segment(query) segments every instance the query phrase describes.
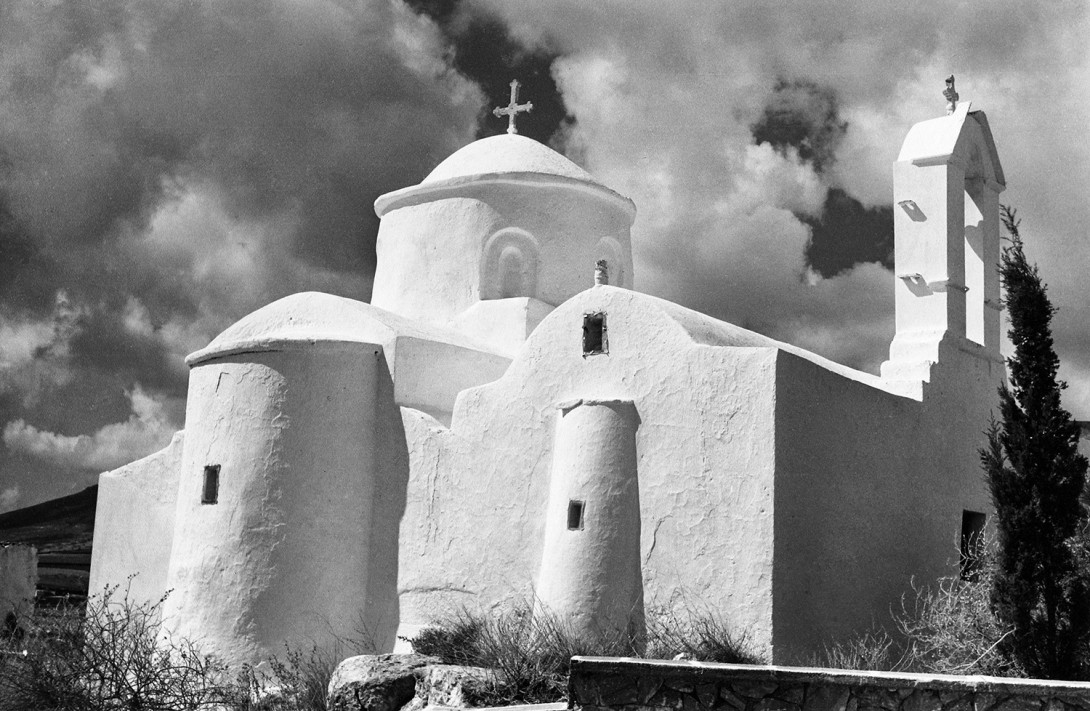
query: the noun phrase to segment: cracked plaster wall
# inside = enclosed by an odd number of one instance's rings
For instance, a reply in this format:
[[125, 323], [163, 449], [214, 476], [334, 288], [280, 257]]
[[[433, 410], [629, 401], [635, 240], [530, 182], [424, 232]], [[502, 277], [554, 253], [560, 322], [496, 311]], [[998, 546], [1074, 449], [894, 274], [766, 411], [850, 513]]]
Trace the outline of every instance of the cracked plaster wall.
[[[719, 612], [767, 658], [782, 661], [815, 649], [828, 640], [882, 622], [915, 577], [920, 582], [957, 572], [961, 510], [991, 511], [978, 471], [977, 446], [1003, 367], [967, 351], [932, 369], [932, 381], [924, 386], [924, 402], [886, 391], [877, 378], [830, 367], [755, 335], [692, 316], [683, 324], [675, 319], [677, 307], [625, 290], [602, 286], [583, 292], [548, 315], [501, 380], [461, 393], [450, 430], [417, 412], [403, 411], [412, 460], [407, 510], [401, 526], [402, 558], [399, 582], [406, 631], [465, 605], [489, 608], [532, 596], [546, 570], [540, 572], [558, 403], [579, 398], [632, 400], [641, 421], [636, 437], [641, 519], [640, 548], [647, 606], [686, 606]], [[600, 311], [607, 313], [608, 355], [582, 356], [582, 315]]]
[[[383, 573], [397, 568], [396, 522], [400, 518], [406, 474], [405, 445], [382, 347], [364, 343], [295, 345], [286, 343], [271, 351], [223, 356], [196, 365], [191, 372], [186, 434], [168, 583], [174, 590], [164, 609], [164, 619], [171, 630], [202, 643], [205, 650], [227, 660], [256, 662], [280, 651], [285, 641], [322, 643], [364, 627], [381, 650], [391, 647], [398, 613], [392, 575]], [[220, 465], [218, 503], [201, 503], [204, 466]]]
[[[406, 512], [402, 522], [399, 586], [404, 631], [463, 606], [489, 608], [533, 597], [542, 555], [558, 403], [580, 398], [631, 400], [642, 421], [635, 437], [642, 529], [640, 545], [647, 605], [680, 603], [731, 610], [731, 618], [765, 649], [771, 645], [772, 495], [775, 350], [767, 348], [715, 348], [698, 344], [665, 314], [647, 306], [648, 297], [622, 289], [601, 286], [579, 294], [546, 317], [502, 379], [460, 394], [450, 430], [420, 412], [402, 409], [412, 464]], [[581, 338], [584, 312], [606, 310], [609, 355], [583, 357]]]
[[644, 637], [643, 579], [641, 571], [639, 489], [636, 456], [636, 438], [640, 422], [639, 415], [632, 403], [624, 400], [578, 400], [559, 404], [558, 408], [542, 558], [536, 584], [538, 608], [564, 621], [581, 638], [613, 640], [625, 635], [637, 639]]

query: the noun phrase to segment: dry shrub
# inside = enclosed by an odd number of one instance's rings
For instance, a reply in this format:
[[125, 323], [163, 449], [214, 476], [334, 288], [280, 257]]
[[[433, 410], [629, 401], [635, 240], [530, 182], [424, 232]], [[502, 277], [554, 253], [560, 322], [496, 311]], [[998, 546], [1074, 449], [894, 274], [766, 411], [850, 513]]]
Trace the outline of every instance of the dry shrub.
[[683, 653], [687, 658], [705, 661], [742, 662], [760, 661], [747, 648], [742, 637], [732, 634], [720, 616], [685, 609], [681, 612], [653, 609], [646, 617], [646, 637], [635, 638], [625, 633], [602, 633], [586, 638], [577, 634], [560, 618], [523, 602], [509, 610], [488, 614], [471, 612], [464, 609], [436, 622], [409, 641], [417, 653], [438, 657], [446, 663], [489, 668], [497, 671], [497, 682], [475, 686], [469, 690], [470, 702], [478, 706], [562, 701], [566, 698], [570, 659], [574, 656], [595, 656], [671, 658]]
[[628, 655], [632, 645], [598, 640], [586, 641], [573, 634], [554, 616], [540, 613], [534, 616], [530, 606], [523, 604], [496, 614], [475, 613], [464, 609], [420, 632], [411, 642], [415, 652], [437, 657], [446, 663], [494, 669], [497, 680], [493, 683], [470, 684], [466, 691], [467, 701], [480, 706], [514, 703], [538, 703], [556, 701], [565, 698], [570, 657], [578, 655]]
[[907, 666], [913, 671], [955, 674], [972, 674], [1021, 677], [1025, 673], [1014, 661], [1004, 658], [999, 649], [1000, 644], [1012, 631], [998, 622], [991, 610], [990, 596], [992, 575], [989, 562], [988, 569], [975, 580], [949, 578], [941, 579], [935, 587], [914, 588], [914, 599], [902, 601], [902, 611], [896, 618], [897, 627], [906, 640]]
[[999, 623], [992, 611], [991, 590], [995, 567], [994, 552], [982, 539], [968, 577], [943, 578], [932, 586], [913, 586], [913, 593], [902, 598], [901, 608], [893, 614], [894, 637], [881, 630], [874, 630], [828, 647], [810, 662], [816, 666], [849, 669], [1024, 677], [1026, 673], [1018, 664], [1001, 653], [1001, 644], [1011, 633], [1010, 627]]
[[252, 708], [246, 707], [245, 711], [326, 711], [328, 686], [334, 670], [340, 661], [354, 655], [375, 653], [375, 646], [371, 635], [358, 626], [353, 636], [345, 637], [333, 635], [334, 642], [321, 646], [312, 643], [309, 647], [297, 647], [285, 643], [283, 655], [267, 659], [270, 674], [265, 675], [247, 666], [239, 677], [239, 683], [250, 690], [246, 697], [259, 700]]
[[55, 609], [39, 609], [32, 618], [21, 621], [21, 633], [0, 636], [0, 711], [136, 711], [216, 709], [220, 711], [325, 711], [328, 681], [337, 662], [349, 654], [374, 650], [366, 635], [338, 639], [331, 647], [285, 647], [284, 655], [267, 660], [268, 673], [246, 665], [234, 669], [201, 651], [194, 642], [169, 636], [160, 625], [163, 598], [153, 603], [136, 602], [114, 587], [88, 599], [86, 606], [62, 605]]
[[38, 711], [96, 711], [112, 709], [143, 710], [217, 708], [230, 699], [230, 683], [224, 684], [226, 666], [202, 654], [191, 642], [172, 640], [163, 635], [159, 622], [162, 599], [154, 603], [137, 603], [125, 595], [114, 601], [117, 587], [88, 599], [85, 607], [64, 604], [54, 609], [37, 611], [33, 617], [23, 621], [23, 635], [5, 640], [0, 651], [0, 709], [7, 711], [30, 709]]
[[663, 608], [652, 608], [647, 617], [647, 646], [642, 656], [646, 658], [671, 659], [681, 656], [686, 659], [701, 661], [725, 663], [759, 664], [765, 661], [754, 652], [746, 634], [734, 631], [722, 615], [714, 610], [685, 604], [679, 607]]
[[877, 671], [907, 671], [908, 660], [903, 646], [897, 643], [884, 629], [877, 628], [838, 643], [826, 646], [821, 653], [812, 656], [805, 664], [811, 666], [838, 669]]

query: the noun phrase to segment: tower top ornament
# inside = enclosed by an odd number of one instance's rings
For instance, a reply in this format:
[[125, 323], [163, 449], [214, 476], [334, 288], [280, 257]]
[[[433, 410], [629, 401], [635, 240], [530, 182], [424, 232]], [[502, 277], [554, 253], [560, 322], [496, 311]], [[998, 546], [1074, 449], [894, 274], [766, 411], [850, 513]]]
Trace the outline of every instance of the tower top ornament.
[[960, 98], [955, 89], [955, 80], [954, 75], [950, 75], [945, 81], [946, 85], [943, 95], [947, 101], [946, 111], [948, 116], [949, 115], [953, 114], [956, 108], [957, 102]]
[[508, 116], [509, 122], [507, 130], [507, 134], [516, 134], [518, 133], [515, 123], [517, 114], [524, 112], [528, 113], [533, 109], [533, 105], [530, 101], [523, 104], [517, 104], [519, 84], [518, 80], [512, 80], [510, 84], [511, 90], [509, 106], [503, 107], [497, 107], [493, 109], [493, 114], [497, 117]]

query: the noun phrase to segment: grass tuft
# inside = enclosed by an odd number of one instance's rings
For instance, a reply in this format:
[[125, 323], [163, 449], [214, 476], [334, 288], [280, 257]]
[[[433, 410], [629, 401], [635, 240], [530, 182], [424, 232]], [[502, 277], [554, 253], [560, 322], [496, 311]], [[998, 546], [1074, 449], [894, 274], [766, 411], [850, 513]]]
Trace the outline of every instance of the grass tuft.
[[496, 682], [474, 685], [471, 702], [480, 706], [561, 701], [566, 699], [570, 660], [574, 656], [609, 656], [659, 658], [673, 658], [680, 654], [686, 658], [702, 661], [755, 663], [762, 661], [749, 650], [745, 638], [731, 632], [720, 616], [688, 610], [679, 612], [657, 609], [646, 615], [646, 638], [635, 638], [623, 633], [593, 635], [589, 639], [576, 634], [559, 618], [524, 603], [505, 611], [487, 614], [462, 610], [439, 621], [410, 640], [415, 652], [441, 658], [445, 663], [489, 668], [496, 671]]

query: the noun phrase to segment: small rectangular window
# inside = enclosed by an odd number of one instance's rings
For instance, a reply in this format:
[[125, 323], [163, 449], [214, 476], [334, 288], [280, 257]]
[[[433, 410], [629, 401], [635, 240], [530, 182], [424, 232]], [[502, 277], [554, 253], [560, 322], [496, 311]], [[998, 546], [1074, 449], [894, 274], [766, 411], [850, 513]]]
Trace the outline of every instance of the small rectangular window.
[[584, 511], [585, 505], [584, 501], [572, 500], [569, 503], [567, 515], [567, 526], [568, 530], [583, 530], [584, 526]]
[[964, 580], [975, 580], [979, 572], [979, 567], [983, 552], [986, 515], [978, 512], [964, 510], [962, 517], [960, 548], [960, 577]]
[[584, 315], [583, 329], [583, 355], [607, 354], [606, 321], [606, 314], [599, 312]]
[[204, 504], [216, 504], [218, 501], [218, 489], [220, 469], [220, 465], [205, 465], [201, 503]]

